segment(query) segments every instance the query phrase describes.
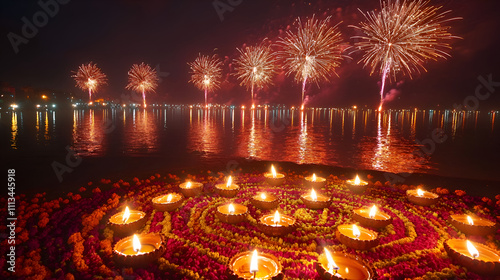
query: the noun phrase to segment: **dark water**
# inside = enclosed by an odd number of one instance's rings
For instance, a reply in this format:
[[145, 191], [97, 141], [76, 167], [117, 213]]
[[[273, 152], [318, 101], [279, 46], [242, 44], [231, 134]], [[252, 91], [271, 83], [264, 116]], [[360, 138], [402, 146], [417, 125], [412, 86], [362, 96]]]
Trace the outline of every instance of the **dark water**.
[[[4, 112], [0, 113], [2, 154], [12, 157], [24, 157], [28, 166], [31, 159], [42, 157], [49, 160], [60, 158], [71, 151], [85, 158], [134, 157], [161, 157], [168, 161], [178, 161], [180, 165], [189, 163], [182, 159], [197, 157], [208, 162], [212, 159], [239, 157], [275, 161], [288, 161], [298, 163], [309, 163], [392, 172], [427, 173], [445, 176], [492, 180], [498, 180], [500, 145], [500, 130], [497, 112], [466, 112], [415, 110], [378, 112], [371, 110], [310, 109], [304, 111], [285, 109], [270, 109], [212, 108], [207, 110], [185, 106], [172, 107], [157, 109], [96, 109], [49, 111]], [[432, 137], [437, 131], [442, 134]]]

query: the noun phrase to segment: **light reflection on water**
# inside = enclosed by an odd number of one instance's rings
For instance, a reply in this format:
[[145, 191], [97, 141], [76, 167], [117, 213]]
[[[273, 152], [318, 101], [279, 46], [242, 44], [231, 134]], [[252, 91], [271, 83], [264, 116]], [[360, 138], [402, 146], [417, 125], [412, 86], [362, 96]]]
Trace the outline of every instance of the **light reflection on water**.
[[[33, 150], [32, 146], [69, 146], [77, 155], [101, 157], [114, 156], [161, 156], [168, 160], [173, 153], [179, 156], [195, 153], [206, 159], [240, 157], [263, 160], [321, 164], [396, 172], [448, 173], [472, 169], [473, 162], [468, 160], [472, 153], [478, 154], [476, 162], [480, 162], [482, 155], [498, 152], [500, 135], [495, 123], [498, 113], [488, 112], [418, 111], [414, 110], [377, 112], [372, 110], [317, 109], [313, 110], [267, 109], [211, 108], [207, 109], [182, 107], [172, 107], [165, 109], [135, 110], [131, 109], [119, 110], [110, 109], [61, 111], [13, 112], [0, 114], [0, 122], [10, 128], [10, 150]], [[421, 147], [417, 142], [429, 139], [436, 128], [442, 129], [448, 139], [446, 145], [437, 144], [436, 152], [428, 155], [419, 151]]]

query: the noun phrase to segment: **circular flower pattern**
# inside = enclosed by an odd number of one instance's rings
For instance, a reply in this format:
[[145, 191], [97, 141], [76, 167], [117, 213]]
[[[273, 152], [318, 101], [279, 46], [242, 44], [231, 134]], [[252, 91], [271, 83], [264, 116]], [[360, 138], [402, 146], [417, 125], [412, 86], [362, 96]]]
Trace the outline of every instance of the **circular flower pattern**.
[[[156, 196], [179, 190], [180, 176], [169, 174], [163, 177], [158, 174], [144, 180], [134, 178], [132, 182], [103, 180], [80, 188], [78, 194], [68, 193], [66, 197], [49, 200], [44, 192], [30, 197], [23, 195], [17, 196], [16, 247], [16, 277], [23, 279], [93, 279], [100, 278], [129, 279], [226, 279], [227, 264], [230, 258], [240, 252], [255, 249], [276, 256], [282, 265], [286, 279], [320, 279], [314, 264], [326, 245], [331, 250], [340, 251], [359, 256], [372, 265], [380, 279], [436, 279], [441, 278], [488, 279], [456, 264], [446, 255], [443, 243], [450, 238], [465, 238], [464, 234], [450, 225], [449, 220], [450, 214], [469, 213], [500, 223], [500, 195], [495, 200], [469, 196], [463, 191], [450, 192], [441, 188], [433, 190], [441, 195], [437, 204], [427, 207], [418, 206], [408, 202], [404, 191], [411, 186], [392, 186], [388, 183], [372, 182], [364, 194], [352, 194], [336, 176], [328, 176], [326, 185], [317, 191], [332, 198], [332, 203], [327, 209], [309, 210], [299, 197], [310, 190], [303, 186], [303, 175], [287, 172], [287, 182], [279, 186], [266, 185], [261, 173], [236, 174], [240, 191], [235, 198], [221, 197], [215, 193], [214, 186], [223, 181], [223, 173], [215, 174], [210, 172], [194, 175], [189, 175], [188, 179], [204, 183], [204, 193], [199, 196], [187, 198], [179, 208], [172, 212], [158, 212], [153, 207], [150, 200]], [[167, 249], [161, 257], [147, 267], [135, 268], [121, 267], [114, 263], [112, 248], [119, 239], [107, 225], [108, 218], [126, 206], [147, 213], [147, 223], [138, 233], [157, 232], [165, 237]], [[342, 245], [334, 236], [338, 224], [355, 223], [352, 217], [353, 209], [369, 206], [373, 204], [392, 217], [392, 224], [378, 231], [381, 244], [367, 251], [358, 251]], [[250, 203], [253, 196], [264, 191], [281, 199], [278, 208], [280, 213], [294, 217], [298, 224], [296, 230], [286, 236], [272, 237], [259, 232], [258, 218], [275, 210], [260, 210]], [[216, 216], [217, 207], [229, 202], [239, 203], [248, 207], [248, 218], [240, 224], [222, 223]], [[500, 229], [493, 236], [468, 238], [499, 250]], [[2, 277], [7, 278], [13, 276], [7, 270], [6, 255], [9, 247], [5, 238], [0, 246]], [[1, 208], [0, 217], [5, 221], [7, 217], [7, 208]], [[2, 205], [7, 205], [7, 198], [1, 198]], [[1, 229], [5, 232], [7, 226], [2, 224]]]

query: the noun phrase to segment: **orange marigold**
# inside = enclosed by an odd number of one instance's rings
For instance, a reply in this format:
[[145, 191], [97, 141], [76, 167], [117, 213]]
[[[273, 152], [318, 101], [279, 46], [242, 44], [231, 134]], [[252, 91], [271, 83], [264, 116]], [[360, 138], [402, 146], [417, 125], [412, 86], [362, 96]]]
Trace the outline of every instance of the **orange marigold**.
[[459, 196], [463, 196], [467, 193], [465, 191], [461, 190], [455, 190], [455, 194]]

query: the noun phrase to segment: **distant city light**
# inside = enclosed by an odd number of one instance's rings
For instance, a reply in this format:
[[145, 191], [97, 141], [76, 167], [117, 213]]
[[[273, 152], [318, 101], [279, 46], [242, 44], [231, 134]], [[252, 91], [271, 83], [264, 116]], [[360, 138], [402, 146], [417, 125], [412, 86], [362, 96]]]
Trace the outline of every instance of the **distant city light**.
[[14, 109], [18, 108], [18, 105], [17, 104], [13, 104], [10, 106]]
[[47, 96], [46, 95], [42, 95], [42, 99], [47, 99]]

